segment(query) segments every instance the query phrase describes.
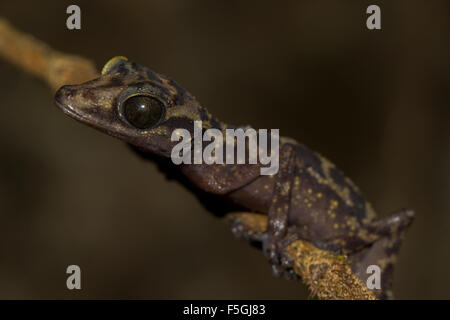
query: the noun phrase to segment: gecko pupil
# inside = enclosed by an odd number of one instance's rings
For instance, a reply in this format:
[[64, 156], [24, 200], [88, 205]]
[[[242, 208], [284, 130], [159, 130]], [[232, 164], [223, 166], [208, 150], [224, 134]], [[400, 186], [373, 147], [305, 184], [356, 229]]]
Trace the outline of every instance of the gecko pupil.
[[123, 110], [123, 114], [127, 121], [132, 125], [140, 129], [148, 129], [156, 125], [161, 118], [163, 111], [163, 107], [159, 101], [155, 99], [148, 96], [135, 96], [128, 99], [124, 102]]

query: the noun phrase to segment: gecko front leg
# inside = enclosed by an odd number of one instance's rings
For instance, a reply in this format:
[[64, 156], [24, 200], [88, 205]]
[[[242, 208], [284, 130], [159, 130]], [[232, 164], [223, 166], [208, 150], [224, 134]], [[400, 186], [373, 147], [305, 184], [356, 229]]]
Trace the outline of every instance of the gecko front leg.
[[[249, 212], [234, 212], [227, 215], [227, 219], [231, 227], [231, 230], [235, 237], [259, 248], [267, 242], [269, 238], [267, 230], [268, 226], [268, 222], [267, 215]], [[278, 265], [272, 268], [276, 276], [284, 275], [287, 280], [298, 280], [298, 276], [292, 268], [293, 264], [292, 260], [283, 254], [284, 250], [289, 244], [298, 239], [298, 236], [292, 236], [289, 234], [288, 238], [282, 239], [279, 247], [283, 252], [281, 252], [282, 261], [289, 261], [289, 264], [281, 263], [282, 268]]]
[[287, 143], [281, 147], [280, 154], [280, 166], [279, 171], [275, 178], [274, 190], [271, 203], [268, 214], [268, 228], [263, 241], [263, 251], [268, 258], [272, 266], [273, 275], [280, 277], [292, 264], [285, 254], [286, 247], [291, 243], [296, 240], [295, 236], [285, 239], [288, 229], [288, 218], [291, 198], [292, 176], [294, 171], [295, 159], [294, 145]]

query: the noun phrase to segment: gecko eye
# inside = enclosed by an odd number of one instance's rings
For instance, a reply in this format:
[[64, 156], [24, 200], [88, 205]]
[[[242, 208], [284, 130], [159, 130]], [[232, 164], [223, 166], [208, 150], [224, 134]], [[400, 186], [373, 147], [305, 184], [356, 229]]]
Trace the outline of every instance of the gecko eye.
[[154, 98], [147, 96], [134, 96], [129, 98], [123, 102], [123, 114], [126, 120], [132, 125], [140, 129], [148, 129], [154, 126], [159, 122], [162, 117], [163, 113], [163, 106], [160, 101]]

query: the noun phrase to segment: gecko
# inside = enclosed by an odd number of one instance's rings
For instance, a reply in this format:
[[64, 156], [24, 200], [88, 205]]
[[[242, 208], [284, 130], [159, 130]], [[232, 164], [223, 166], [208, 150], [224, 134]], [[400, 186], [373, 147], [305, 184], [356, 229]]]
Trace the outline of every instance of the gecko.
[[111, 59], [105, 64], [99, 78], [81, 84], [63, 86], [55, 93], [55, 104], [66, 114], [76, 120], [127, 143], [141, 156], [156, 163], [169, 179], [177, 180], [194, 193], [207, 210], [218, 216], [223, 216], [232, 212], [246, 212], [267, 215], [268, 227], [264, 234], [248, 234], [239, 227], [239, 218], [234, 220], [232, 229], [235, 235], [261, 247], [271, 264], [274, 275], [295, 278], [292, 268], [292, 260], [286, 256], [286, 245], [297, 239], [306, 240], [318, 247], [340, 255], [348, 256], [354, 273], [361, 279], [367, 279], [366, 269], [371, 265], [377, 265], [381, 270], [381, 289], [376, 291], [378, 298], [389, 298], [394, 265], [406, 230], [413, 220], [413, 210], [402, 209], [382, 219], [378, 219], [374, 209], [354, 183], [346, 175], [324, 156], [291, 138], [280, 137], [279, 148], [279, 171], [274, 175], [260, 175], [260, 164], [174, 164], [171, 160], [171, 151], [177, 142], [171, 140], [172, 131], [182, 128], [193, 133], [194, 121], [201, 121], [203, 130], [213, 128], [223, 131], [229, 128], [239, 128], [221, 122], [199, 103], [195, 97], [173, 80], [119, 55]]

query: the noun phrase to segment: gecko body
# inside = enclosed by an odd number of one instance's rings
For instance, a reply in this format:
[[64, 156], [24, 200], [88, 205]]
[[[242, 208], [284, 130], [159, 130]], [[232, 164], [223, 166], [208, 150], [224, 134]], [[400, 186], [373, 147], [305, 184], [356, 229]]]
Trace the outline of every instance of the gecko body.
[[[174, 165], [170, 160], [171, 152], [176, 143], [171, 137], [173, 131], [181, 128], [193, 132], [194, 121], [202, 121], [203, 129], [215, 128], [222, 131], [233, 127], [218, 120], [202, 107], [192, 95], [170, 78], [152, 71], [123, 57], [115, 57], [106, 64], [99, 78], [79, 85], [65, 86], [59, 89], [55, 96], [56, 103], [66, 114], [79, 121], [130, 144], [139, 154], [157, 163], [167, 176], [178, 180], [194, 193], [207, 209], [218, 215], [236, 211], [268, 215], [268, 230], [262, 235], [252, 235], [235, 232], [237, 236], [261, 245], [272, 265], [275, 274], [291, 274], [292, 262], [286, 257], [284, 249], [289, 242], [285, 238], [288, 233], [297, 238], [307, 240], [319, 247], [335, 253], [348, 255], [354, 272], [364, 281], [367, 277], [366, 270], [369, 265], [378, 265], [382, 271], [381, 279], [382, 287], [376, 294], [383, 298], [388, 296], [393, 268], [403, 236], [413, 217], [412, 210], [402, 210], [384, 219], [377, 219], [375, 211], [354, 183], [339, 170], [335, 165], [320, 154], [289, 138], [281, 138], [279, 148], [279, 170], [277, 174], [266, 176], [260, 175], [260, 164], [188, 164]], [[234, 231], [241, 222], [236, 219]]]

